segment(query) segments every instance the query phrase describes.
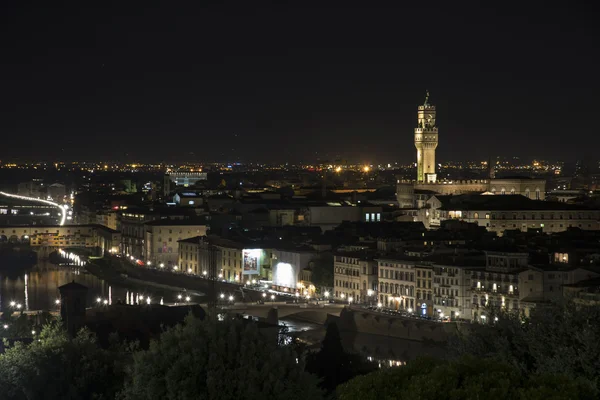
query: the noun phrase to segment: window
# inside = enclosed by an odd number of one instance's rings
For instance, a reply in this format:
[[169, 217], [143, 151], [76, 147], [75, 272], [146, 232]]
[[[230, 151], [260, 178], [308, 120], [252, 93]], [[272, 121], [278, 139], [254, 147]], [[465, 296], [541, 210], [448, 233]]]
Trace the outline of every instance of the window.
[[477, 212], [475, 212], [473, 216], [474, 219], [479, 219], [479, 213]]
[[536, 200], [540, 200], [540, 192], [539, 188], [537, 189], [536, 190]]
[[366, 222], [369, 222], [370, 220], [370, 215], [371, 214], [367, 213], [366, 212], [365, 217]]

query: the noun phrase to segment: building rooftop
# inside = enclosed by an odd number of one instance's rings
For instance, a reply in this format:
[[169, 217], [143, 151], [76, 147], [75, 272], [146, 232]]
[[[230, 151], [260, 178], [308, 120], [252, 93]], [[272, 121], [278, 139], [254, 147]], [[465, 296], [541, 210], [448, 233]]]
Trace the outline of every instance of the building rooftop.
[[492, 196], [470, 195], [439, 195], [435, 197], [442, 203], [441, 210], [481, 210], [504, 211], [535, 211], [577, 211], [592, 210], [591, 208], [560, 202], [556, 202], [537, 200], [533, 200], [521, 195], [496, 195]]
[[167, 218], [146, 222], [145, 225], [152, 226], [205, 226], [206, 224], [205, 220], [192, 219], [170, 219]]

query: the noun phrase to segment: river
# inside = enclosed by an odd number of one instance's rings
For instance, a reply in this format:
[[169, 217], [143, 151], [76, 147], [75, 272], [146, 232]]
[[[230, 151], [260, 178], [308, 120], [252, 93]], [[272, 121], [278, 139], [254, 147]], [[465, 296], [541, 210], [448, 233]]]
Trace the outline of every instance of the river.
[[[165, 304], [177, 302], [178, 292], [163, 290], [150, 286], [141, 285], [121, 286], [113, 285], [87, 272], [84, 267], [62, 266], [55, 265], [48, 262], [41, 262], [36, 265], [25, 268], [6, 268], [5, 261], [0, 259], [0, 311], [5, 311], [20, 305], [25, 311], [50, 310], [59, 310], [55, 300], [60, 298], [58, 287], [73, 281], [88, 287], [87, 303], [88, 307], [95, 305], [98, 299], [105, 300], [109, 303], [120, 301], [125, 303], [135, 301], [140, 295], [145, 303], [149, 299], [153, 304], [163, 300]], [[188, 294], [194, 302], [196, 295], [185, 293], [183, 301]]]

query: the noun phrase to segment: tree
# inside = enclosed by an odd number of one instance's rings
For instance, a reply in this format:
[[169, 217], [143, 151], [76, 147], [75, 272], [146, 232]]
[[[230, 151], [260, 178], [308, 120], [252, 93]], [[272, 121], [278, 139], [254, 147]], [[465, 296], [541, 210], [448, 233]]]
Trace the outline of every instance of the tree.
[[538, 307], [528, 319], [519, 315], [503, 313], [498, 313], [498, 321], [491, 325], [474, 325], [466, 334], [461, 336], [451, 344], [450, 348], [458, 351], [458, 355], [474, 355], [480, 357], [487, 357], [507, 363], [515, 367], [523, 374], [536, 373], [564, 374], [573, 377], [584, 377], [594, 381], [600, 379], [600, 311], [599, 307], [579, 306], [568, 302], [561, 304], [554, 304]]
[[149, 350], [136, 352], [133, 357], [133, 365], [129, 368], [124, 391], [120, 395], [125, 400], [150, 399], [208, 399], [215, 400], [238, 399], [319, 399], [323, 396], [317, 385], [317, 379], [304, 371], [303, 361], [296, 356], [291, 348], [278, 346], [276, 338], [260, 331], [256, 324], [243, 320], [227, 320], [222, 322], [202, 321], [190, 315], [185, 322], [162, 333], [159, 340], [151, 342]]
[[573, 379], [560, 374], [539, 374], [522, 375], [519, 370], [508, 364], [489, 359], [479, 359], [472, 357], [465, 357], [452, 361], [436, 361], [432, 359], [423, 358], [410, 362], [404, 367], [385, 369], [366, 375], [357, 377], [337, 388], [337, 400], [366, 400], [463, 399], [484, 399], [495, 400], [505, 399], [540, 400], [595, 399], [599, 393], [593, 382], [582, 378]]
[[313, 260], [312, 267], [312, 275], [311, 279], [316, 287], [333, 287], [333, 255], [330, 253], [323, 253]]
[[98, 347], [94, 336], [87, 330], [82, 330], [75, 339], [71, 340], [59, 322], [44, 326], [37, 340], [28, 345], [18, 342], [8, 348], [0, 358], [0, 399], [113, 399], [122, 386], [126, 353], [121, 348], [117, 349], [104, 350]]
[[307, 370], [321, 378], [321, 387], [329, 393], [334, 391], [339, 384], [343, 383], [356, 376], [370, 372], [376, 367], [370, 363], [368, 363], [358, 355], [346, 353], [343, 348], [338, 327], [335, 323], [330, 323], [327, 327], [326, 334], [322, 343], [321, 351], [315, 353], [309, 354], [307, 358]]

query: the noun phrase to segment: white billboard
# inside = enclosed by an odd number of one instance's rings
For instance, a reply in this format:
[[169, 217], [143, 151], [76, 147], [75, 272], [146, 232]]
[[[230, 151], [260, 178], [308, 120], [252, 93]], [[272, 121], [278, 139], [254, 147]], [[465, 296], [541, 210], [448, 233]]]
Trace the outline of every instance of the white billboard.
[[243, 249], [243, 262], [242, 267], [243, 267], [242, 271], [243, 275], [256, 275], [260, 274], [260, 264], [262, 256], [262, 249]]

